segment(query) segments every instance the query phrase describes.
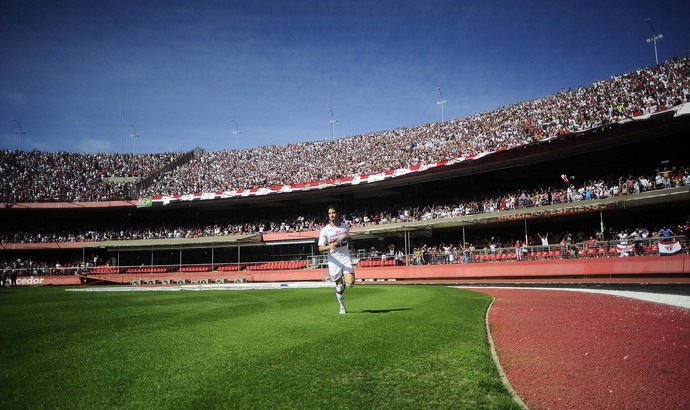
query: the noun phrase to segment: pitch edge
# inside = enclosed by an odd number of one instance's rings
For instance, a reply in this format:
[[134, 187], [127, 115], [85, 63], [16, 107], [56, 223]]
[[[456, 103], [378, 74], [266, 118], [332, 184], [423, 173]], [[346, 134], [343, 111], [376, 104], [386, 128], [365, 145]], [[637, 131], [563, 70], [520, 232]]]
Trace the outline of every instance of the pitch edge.
[[503, 370], [498, 357], [490, 330], [489, 319], [489, 313], [496, 299], [492, 296], [492, 300], [485, 313], [485, 323], [487, 338], [489, 345], [491, 355], [502, 382], [515, 402], [523, 409], [529, 409], [513, 388], [504, 371]]
[[310, 288], [326, 288], [334, 286], [332, 282], [259, 282], [255, 283], [238, 283], [216, 284], [195, 284], [164, 286], [114, 286], [92, 287], [68, 288], [67, 291], [101, 292], [156, 291], [191, 291], [214, 290], [258, 290], [281, 289], [290, 289], [297, 288], [301, 289]]

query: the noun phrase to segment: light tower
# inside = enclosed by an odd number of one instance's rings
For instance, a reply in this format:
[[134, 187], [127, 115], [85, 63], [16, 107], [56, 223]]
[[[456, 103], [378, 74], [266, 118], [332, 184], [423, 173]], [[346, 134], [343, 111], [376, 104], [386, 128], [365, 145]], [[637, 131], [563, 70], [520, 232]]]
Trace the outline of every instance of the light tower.
[[236, 130], [233, 131], [233, 135], [235, 136], [235, 150], [239, 149], [238, 148], [238, 134], [242, 133], [241, 132], [239, 129], [237, 122], [233, 119], [230, 121], [234, 122], [235, 126], [236, 126]]
[[129, 135], [133, 138], [133, 154], [137, 153], [136, 152], [136, 139], [139, 138], [139, 137], [133, 124], [130, 123], [129, 125], [133, 130], [133, 134]]
[[26, 131], [23, 130], [19, 121], [17, 120], [13, 120], [13, 122], [16, 122], [18, 126], [18, 130], [14, 133], [18, 136], [19, 144], [19, 151], [21, 151], [21, 142], [22, 136], [26, 134]]
[[644, 21], [648, 22], [651, 28], [653, 36], [650, 38], [646, 39], [647, 44], [648, 43], [653, 43], [654, 47], [655, 56], [655, 60], [657, 65], [659, 64], [657, 48], [657, 40], [663, 38], [663, 34], [656, 34], [650, 18], [648, 18], [644, 20]]
[[338, 121], [335, 117], [332, 108], [328, 108], [327, 111], [329, 111], [331, 114], [331, 118], [329, 122], [331, 123], [332, 127], [332, 140], [335, 141], [335, 132], [336, 125], [335, 125]]
[[440, 100], [436, 104], [441, 106], [441, 118], [442, 118], [441, 122], [443, 123], [444, 121], [444, 104], [448, 101], [444, 99], [443, 98], [442, 93], [440, 87], [436, 87], [440, 95]]

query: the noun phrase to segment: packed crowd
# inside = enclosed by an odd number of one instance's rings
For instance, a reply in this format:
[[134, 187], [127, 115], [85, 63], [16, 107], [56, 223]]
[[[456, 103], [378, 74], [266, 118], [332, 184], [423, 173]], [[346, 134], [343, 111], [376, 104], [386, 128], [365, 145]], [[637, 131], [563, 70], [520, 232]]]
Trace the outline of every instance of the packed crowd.
[[[215, 152], [200, 152], [191, 160], [171, 171], [157, 176], [153, 173], [184, 153], [122, 155], [118, 154], [84, 154], [0, 151], [0, 197], [5, 203], [61, 201], [98, 201], [134, 198], [160, 194], [169, 195], [242, 189], [301, 183], [376, 173], [457, 158], [523, 145], [569, 133], [593, 129], [641, 115], [667, 109], [690, 101], [690, 58], [674, 58], [664, 64], [642, 69], [583, 87], [561, 91], [553, 95], [442, 123], [434, 123], [343, 138], [333, 141], [303, 142], [279, 146], [265, 146], [244, 150], [230, 150]], [[112, 176], [132, 177], [149, 176], [150, 184], [135, 190], [130, 182], [114, 182]], [[346, 157], [336, 153], [347, 152]]]
[[595, 128], [644, 114], [660, 111], [690, 101], [690, 58], [679, 58], [660, 65], [597, 82], [587, 87], [564, 90], [550, 96], [516, 104], [465, 118], [344, 138], [333, 141], [305, 142], [280, 146], [265, 146], [239, 151], [208, 152], [154, 182], [148, 192], [170, 195], [193, 192], [209, 192], [301, 183], [375, 173], [457, 158], [528, 144], [547, 138]]
[[[690, 166], [684, 163], [651, 170], [636, 170], [636, 172], [614, 178], [598, 177], [589, 178], [580, 183], [569, 181], [546, 187], [524, 188], [508, 192], [486, 191], [473, 197], [451, 199], [447, 198], [433, 202], [425, 198], [418, 199], [413, 203], [402, 204], [397, 201], [387, 204], [378, 200], [375, 206], [362, 205], [361, 208], [346, 210], [343, 216], [352, 227], [430, 220], [493, 212], [571, 202], [586, 201], [680, 186], [690, 186]], [[320, 229], [324, 220], [322, 211], [312, 214], [304, 214], [302, 210], [295, 210], [295, 214], [279, 219], [246, 220], [246, 215], [239, 219], [230, 215], [213, 223], [203, 224], [195, 221], [193, 225], [139, 225], [123, 228], [103, 225], [77, 228], [73, 231], [66, 231], [46, 226], [36, 230], [0, 232], [0, 243], [20, 243], [87, 242], [95, 241], [175, 238], [192, 238], [208, 236], [223, 236], [236, 234], [281, 233], [316, 231]]]
[[145, 154], [97, 154], [93, 155], [62, 152], [20, 151], [0, 150], [0, 197], [5, 203], [78, 201], [82, 202], [119, 200], [128, 199], [127, 188], [133, 185], [131, 181], [150, 174], [181, 155], [181, 153]]

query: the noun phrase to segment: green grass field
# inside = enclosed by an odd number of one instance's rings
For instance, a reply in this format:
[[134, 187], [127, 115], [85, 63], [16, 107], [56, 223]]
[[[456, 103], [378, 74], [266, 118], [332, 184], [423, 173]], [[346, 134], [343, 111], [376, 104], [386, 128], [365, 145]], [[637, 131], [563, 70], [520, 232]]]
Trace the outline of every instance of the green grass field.
[[0, 289], [2, 365], [0, 376], [0, 405], [3, 409], [70, 408], [91, 409], [328, 408], [376, 409], [383, 408], [519, 408], [501, 382], [490, 355], [483, 317], [491, 300], [487, 295], [439, 286], [360, 285], [345, 292], [349, 314], [339, 315], [333, 288], [226, 291], [136, 292], [70, 292], [58, 287]]

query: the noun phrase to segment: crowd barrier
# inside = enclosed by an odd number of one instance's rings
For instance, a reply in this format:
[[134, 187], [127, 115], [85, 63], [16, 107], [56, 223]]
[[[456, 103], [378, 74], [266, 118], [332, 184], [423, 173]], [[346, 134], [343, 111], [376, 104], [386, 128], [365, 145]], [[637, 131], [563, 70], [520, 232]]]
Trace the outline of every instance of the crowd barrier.
[[[599, 279], [649, 281], [670, 280], [690, 283], [690, 255], [683, 253], [669, 256], [653, 255], [629, 257], [587, 257], [564, 259], [550, 259], [500, 260], [488, 263], [468, 263], [409, 265], [382, 264], [356, 269], [357, 281], [414, 281], [437, 280], [477, 281], [501, 279], [511, 281], [531, 279], [558, 279], [595, 280]], [[204, 284], [238, 282], [324, 281], [328, 279], [327, 269], [268, 269], [264, 270], [187, 272], [145, 273], [92, 273], [79, 275], [19, 276], [17, 281], [19, 286], [123, 284], [139, 286], [156, 285]]]

